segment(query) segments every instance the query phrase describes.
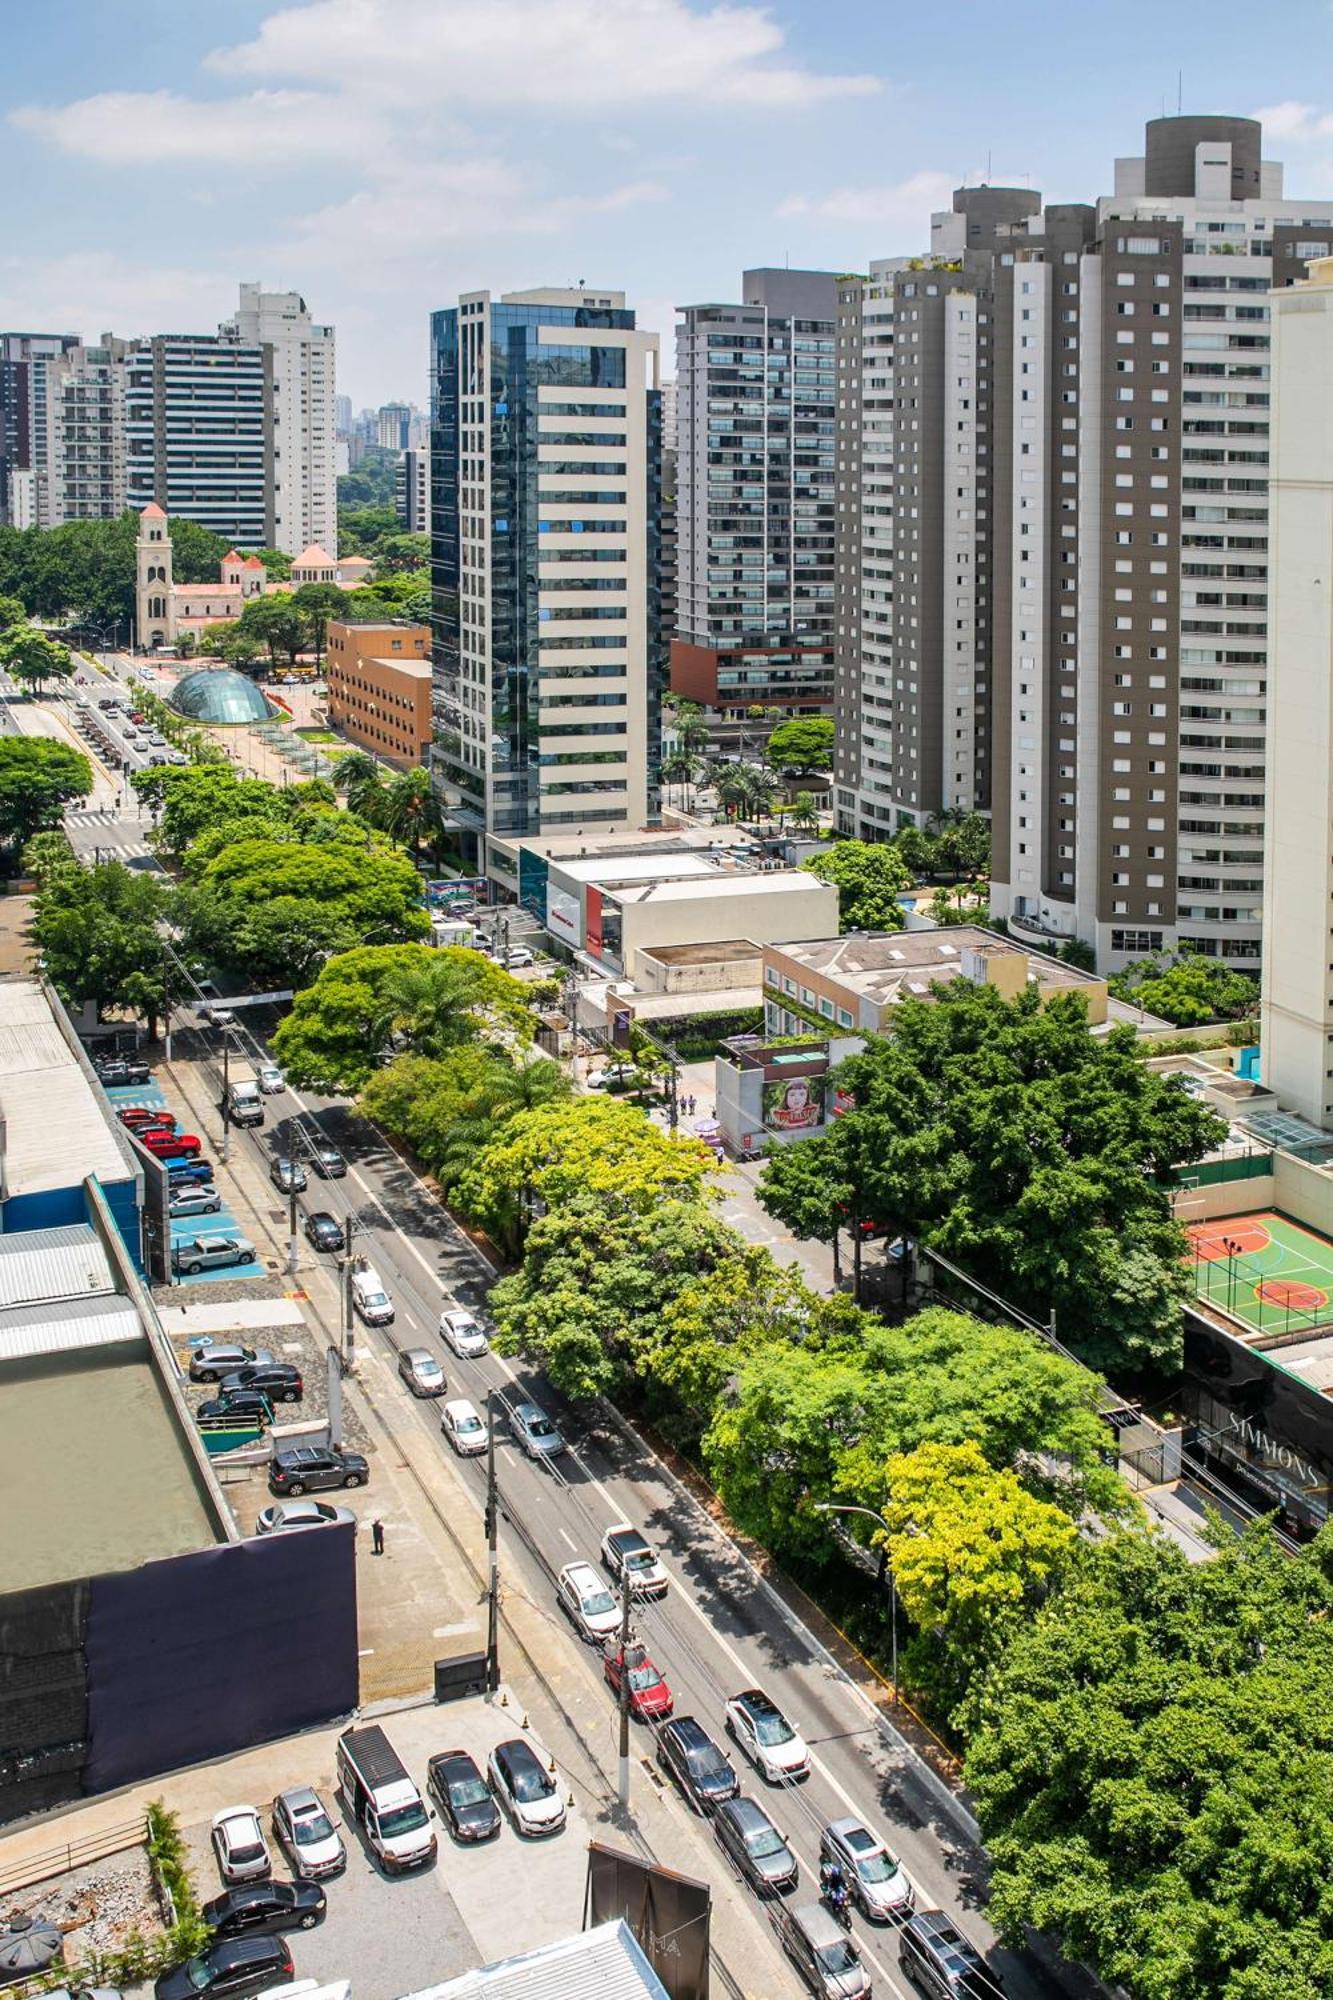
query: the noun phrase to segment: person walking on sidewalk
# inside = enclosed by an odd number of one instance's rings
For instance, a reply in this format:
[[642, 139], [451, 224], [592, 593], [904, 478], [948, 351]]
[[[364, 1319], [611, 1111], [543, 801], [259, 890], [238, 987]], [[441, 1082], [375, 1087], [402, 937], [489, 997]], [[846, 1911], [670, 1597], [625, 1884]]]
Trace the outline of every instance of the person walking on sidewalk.
[[384, 1528], [381, 1520], [377, 1517], [372, 1524], [372, 1554], [378, 1556], [384, 1554]]

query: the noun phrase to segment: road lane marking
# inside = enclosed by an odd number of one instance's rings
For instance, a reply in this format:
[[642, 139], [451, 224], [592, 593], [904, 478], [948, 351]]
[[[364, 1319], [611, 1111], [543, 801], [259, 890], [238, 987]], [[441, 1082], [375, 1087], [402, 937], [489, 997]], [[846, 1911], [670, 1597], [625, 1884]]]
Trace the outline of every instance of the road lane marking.
[[564, 1528], [560, 1527], [558, 1531], [561, 1537], [572, 1551], [577, 1552], [577, 1544]]

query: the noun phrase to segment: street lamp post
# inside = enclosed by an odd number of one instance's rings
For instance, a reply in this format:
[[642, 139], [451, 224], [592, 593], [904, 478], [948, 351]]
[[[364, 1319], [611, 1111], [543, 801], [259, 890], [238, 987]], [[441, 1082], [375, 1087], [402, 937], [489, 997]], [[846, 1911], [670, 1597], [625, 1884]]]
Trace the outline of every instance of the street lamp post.
[[[890, 1586], [891, 1610], [891, 1675], [894, 1705], [899, 1704], [897, 1602], [896, 1581], [886, 1545], [881, 1546], [881, 1575], [887, 1574]], [[860, 1506], [828, 1503], [815, 1503], [815, 1511], [831, 1515], [858, 1515], [873, 1520], [887, 1535], [891, 1532], [884, 1516], [875, 1510]]]

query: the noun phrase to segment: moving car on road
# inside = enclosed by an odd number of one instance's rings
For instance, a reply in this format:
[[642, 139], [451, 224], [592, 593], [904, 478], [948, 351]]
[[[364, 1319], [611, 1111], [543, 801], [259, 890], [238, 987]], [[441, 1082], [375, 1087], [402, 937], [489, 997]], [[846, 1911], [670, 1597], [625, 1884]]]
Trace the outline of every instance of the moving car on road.
[[855, 1817], [845, 1817], [828, 1824], [820, 1838], [820, 1861], [835, 1860], [841, 1868], [852, 1900], [871, 1921], [902, 1921], [914, 1908], [914, 1888], [896, 1856], [865, 1824]]
[[325, 1891], [312, 1882], [289, 1883], [277, 1880], [234, 1887], [202, 1906], [201, 1915], [217, 1940], [280, 1933], [294, 1928], [313, 1929], [326, 1913]]
[[279, 1155], [272, 1160], [269, 1170], [269, 1178], [280, 1191], [286, 1193], [303, 1191], [308, 1186], [308, 1178], [305, 1168], [300, 1161], [286, 1155]]
[[155, 2000], [234, 2000], [292, 1980], [295, 1971], [289, 1948], [281, 1937], [254, 1937], [219, 1941], [184, 1963], [160, 1975], [154, 1985]]
[[601, 1546], [601, 1560], [611, 1575], [637, 1597], [660, 1598], [667, 1593], [669, 1586], [667, 1574], [659, 1559], [639, 1530], [624, 1522], [611, 1526], [604, 1535]]
[[937, 2000], [991, 2000], [1003, 2000], [1004, 1988], [976, 1949], [945, 1912], [930, 1909], [910, 1917], [899, 1933], [899, 1960], [903, 1970], [919, 1990]]
[[358, 1487], [368, 1482], [369, 1464], [362, 1455], [340, 1448], [304, 1446], [276, 1453], [269, 1463], [269, 1490], [280, 1496], [298, 1497], [309, 1491]]
[[444, 1394], [447, 1386], [444, 1371], [437, 1359], [425, 1348], [408, 1348], [401, 1351], [398, 1358], [398, 1373], [414, 1394], [421, 1397], [436, 1397]]
[[373, 1268], [367, 1266], [353, 1275], [351, 1286], [351, 1303], [358, 1316], [368, 1325], [375, 1326], [391, 1324], [396, 1316], [392, 1299], [378, 1274]]
[[[294, 1787], [278, 1795], [274, 1802], [272, 1821], [273, 1834], [287, 1856], [294, 1874], [305, 1879], [323, 1878], [339, 1873], [346, 1867], [346, 1848], [317, 1792], [311, 1787]], [[329, 1512], [346, 1513], [342, 1508]], [[269, 1508], [268, 1513], [283, 1511]]]
[[211, 1825], [211, 1840], [224, 1882], [229, 1884], [267, 1878], [271, 1873], [271, 1861], [258, 1815], [252, 1806], [242, 1805], [224, 1809], [214, 1816]]
[[809, 1753], [803, 1740], [768, 1696], [762, 1690], [752, 1689], [736, 1695], [726, 1704], [726, 1730], [768, 1783], [779, 1784], [807, 1776], [810, 1768]]
[[525, 1401], [512, 1406], [509, 1415], [510, 1430], [516, 1442], [529, 1458], [536, 1460], [552, 1459], [565, 1451], [566, 1447], [562, 1436], [547, 1414], [536, 1403]]
[[489, 1787], [473, 1758], [464, 1750], [454, 1749], [432, 1756], [427, 1767], [428, 1788], [456, 1839], [471, 1843], [486, 1840], [498, 1834], [501, 1827], [501, 1814]]
[[344, 1246], [344, 1227], [334, 1215], [326, 1211], [314, 1211], [305, 1216], [304, 1233], [314, 1248], [319, 1252], [340, 1251]]
[[323, 1178], [341, 1178], [346, 1176], [348, 1171], [346, 1160], [338, 1149], [328, 1144], [323, 1144], [311, 1149], [310, 1162], [315, 1173]]
[[355, 1530], [358, 1518], [350, 1508], [307, 1499], [297, 1499], [271, 1505], [261, 1510], [256, 1518], [256, 1533], [260, 1535], [303, 1531], [335, 1523], [350, 1523]]
[[286, 1090], [286, 1083], [282, 1072], [278, 1066], [270, 1062], [263, 1062], [256, 1066], [255, 1075], [262, 1091], [267, 1094], [275, 1094]]
[[488, 1437], [486, 1425], [473, 1404], [468, 1399], [454, 1399], [445, 1404], [441, 1416], [441, 1430], [459, 1456], [481, 1455], [488, 1449]]
[[739, 1791], [739, 1781], [733, 1766], [693, 1716], [680, 1716], [668, 1721], [659, 1733], [656, 1752], [658, 1764], [675, 1782], [693, 1808], [704, 1815], [710, 1813], [725, 1800], [735, 1797]]
[[774, 1913], [774, 1926], [779, 1940], [809, 1990], [820, 2000], [868, 2000], [872, 1990], [871, 1982], [856, 1945], [832, 1914], [818, 1902], [781, 1908]]
[[598, 1644], [617, 1632], [622, 1622], [622, 1607], [616, 1598], [605, 1586], [590, 1563], [574, 1562], [562, 1567], [557, 1582], [557, 1602], [583, 1639]]
[[171, 1261], [173, 1273], [192, 1276], [208, 1269], [253, 1265], [258, 1261], [254, 1247], [247, 1239], [232, 1237], [192, 1239], [172, 1245]]
[[515, 1738], [501, 1742], [489, 1755], [488, 1773], [493, 1793], [504, 1808], [518, 1833], [526, 1838], [538, 1838], [556, 1833], [564, 1827], [566, 1816], [564, 1803], [556, 1778], [525, 1739]]
[[631, 1717], [641, 1721], [654, 1721], [670, 1716], [675, 1704], [668, 1684], [642, 1644], [632, 1643], [622, 1652], [618, 1639], [607, 1641], [604, 1653], [604, 1677], [612, 1692], [619, 1696], [623, 1675], [628, 1681], [628, 1704]]
[[795, 1854], [760, 1804], [744, 1795], [719, 1804], [713, 1818], [714, 1838], [742, 1880], [761, 1895], [782, 1892], [797, 1885], [799, 1868]]
[[451, 1308], [441, 1312], [439, 1324], [440, 1336], [460, 1358], [473, 1358], [485, 1354], [489, 1347], [488, 1338], [475, 1317], [465, 1309]]

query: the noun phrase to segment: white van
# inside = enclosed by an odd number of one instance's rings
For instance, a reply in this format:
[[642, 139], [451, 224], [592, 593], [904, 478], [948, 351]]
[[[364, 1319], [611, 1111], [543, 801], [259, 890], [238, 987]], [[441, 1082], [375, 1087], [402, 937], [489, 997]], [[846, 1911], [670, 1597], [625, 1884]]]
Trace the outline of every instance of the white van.
[[377, 1273], [368, 1265], [352, 1275], [352, 1306], [362, 1321], [371, 1326], [388, 1325], [395, 1319], [395, 1309], [391, 1298]]

